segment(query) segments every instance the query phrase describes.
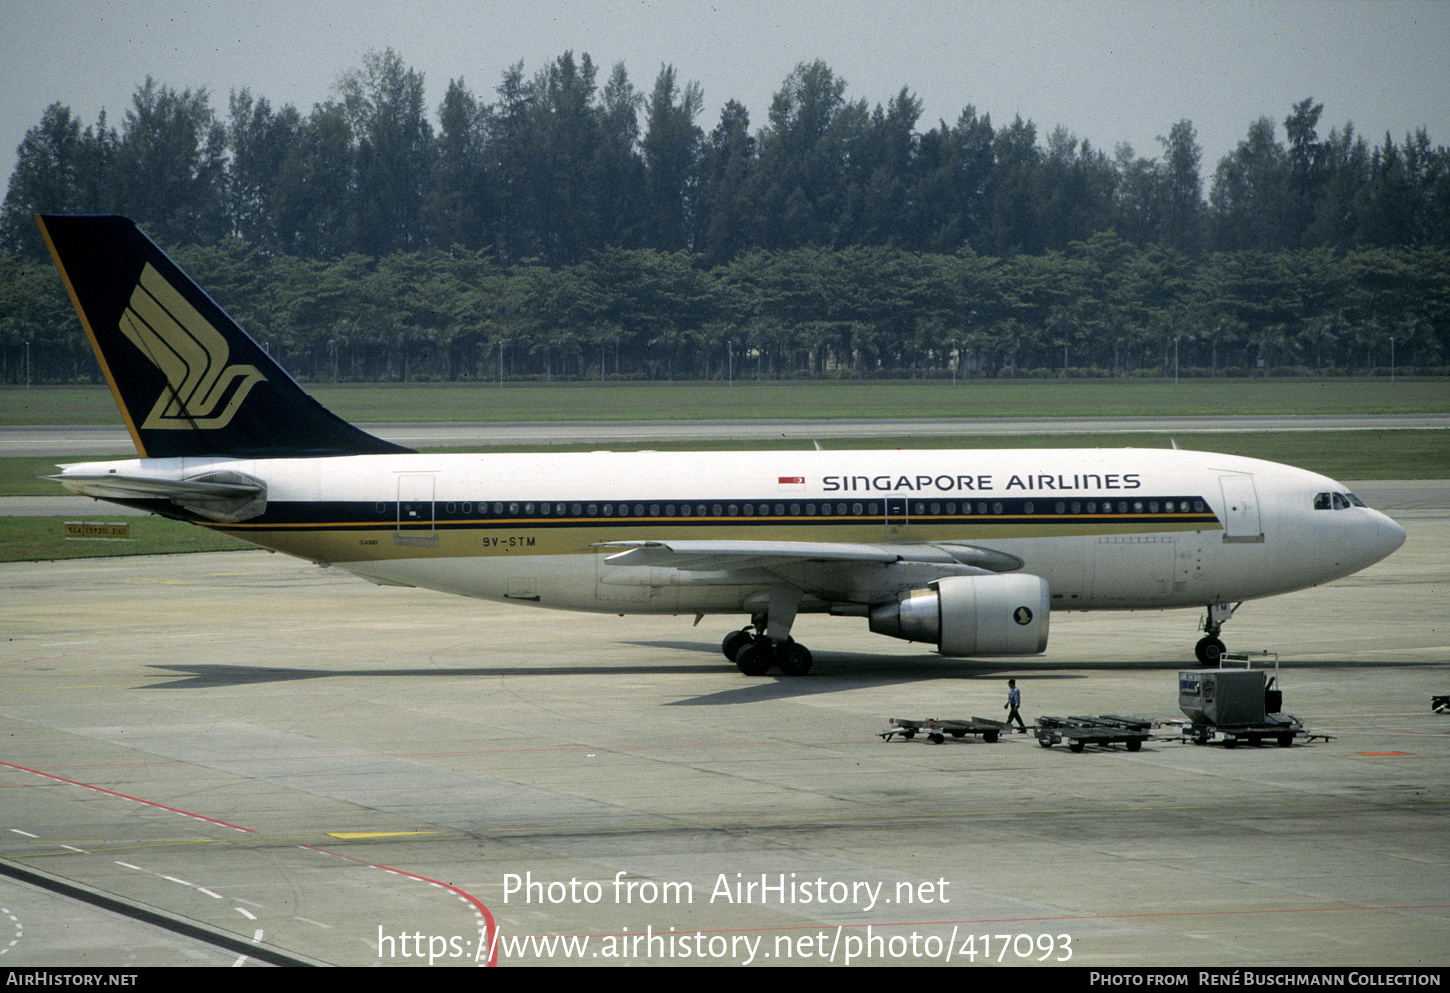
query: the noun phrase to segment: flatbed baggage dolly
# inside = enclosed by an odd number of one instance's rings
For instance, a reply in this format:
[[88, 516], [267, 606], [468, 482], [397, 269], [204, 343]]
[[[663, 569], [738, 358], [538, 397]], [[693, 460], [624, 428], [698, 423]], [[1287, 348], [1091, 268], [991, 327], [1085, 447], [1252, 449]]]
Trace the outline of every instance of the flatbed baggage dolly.
[[980, 735], [985, 743], [996, 742], [1006, 727], [1004, 723], [975, 716], [969, 719], [933, 719], [919, 720], [893, 717], [889, 719], [889, 726], [878, 735], [886, 742], [896, 735], [909, 740], [919, 733], [923, 734], [934, 744], [941, 744], [948, 733], [955, 738], [961, 738], [969, 734]]
[[1075, 716], [1064, 718], [1048, 716], [1039, 717], [1034, 729], [1040, 745], [1047, 748], [1066, 740], [1070, 751], [1078, 754], [1089, 744], [1106, 746], [1122, 743], [1129, 752], [1139, 752], [1143, 743], [1151, 738], [1150, 730], [1155, 724], [1150, 718], [1102, 715], [1097, 717]]
[[1219, 742], [1226, 748], [1233, 748], [1242, 742], [1257, 746], [1267, 740], [1275, 741], [1280, 747], [1291, 747], [1297, 738], [1302, 737], [1308, 742], [1316, 739], [1331, 740], [1331, 735], [1305, 732], [1301, 721], [1291, 715], [1269, 714], [1259, 723], [1236, 725], [1219, 725], [1191, 724], [1182, 728], [1182, 732], [1194, 745], [1205, 745], [1215, 741]]

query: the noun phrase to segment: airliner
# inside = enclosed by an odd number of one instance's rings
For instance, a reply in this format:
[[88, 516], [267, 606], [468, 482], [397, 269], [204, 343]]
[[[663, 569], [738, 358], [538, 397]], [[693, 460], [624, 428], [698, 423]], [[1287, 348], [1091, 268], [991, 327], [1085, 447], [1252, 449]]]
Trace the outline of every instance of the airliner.
[[1267, 461], [1194, 451], [1133, 449], [432, 454], [413, 452], [364, 432], [323, 408], [128, 218], [109, 216], [37, 216], [38, 223], [134, 441], [139, 459], [62, 465], [56, 480], [71, 491], [198, 525], [373, 581], [537, 607], [629, 614], [738, 615], [750, 622], [724, 636], [721, 650], [746, 676], [807, 674], [813, 654], [790, 634], [802, 612], [864, 618], [870, 632], [924, 644], [952, 657], [1032, 656], [1045, 652], [1052, 611], [1195, 609], [1204, 611], [1195, 657], [1214, 666], [1226, 650], [1220, 631], [1241, 603], [1334, 581], [1377, 563], [1404, 543], [1404, 530], [1328, 477]]

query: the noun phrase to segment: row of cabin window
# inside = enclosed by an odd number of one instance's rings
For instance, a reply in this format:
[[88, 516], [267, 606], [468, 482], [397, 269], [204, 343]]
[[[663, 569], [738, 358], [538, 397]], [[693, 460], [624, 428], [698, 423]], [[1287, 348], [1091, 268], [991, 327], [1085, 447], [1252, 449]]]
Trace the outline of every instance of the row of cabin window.
[[[681, 505], [669, 504], [583, 504], [517, 502], [491, 504], [492, 516], [527, 517], [539, 516], [580, 517], [713, 517], [794, 516], [879, 516], [883, 510], [878, 502], [822, 504], [808, 503]], [[1181, 499], [1161, 501], [1056, 501], [1052, 514], [1120, 514], [1205, 512], [1206, 507], [1202, 500]], [[916, 501], [910, 508], [915, 517], [964, 514], [999, 515], [1008, 511], [1002, 502], [966, 502]], [[446, 514], [472, 513], [472, 503], [450, 503], [445, 505]], [[1035, 502], [1027, 501], [1021, 505], [1020, 514], [1036, 513]], [[478, 504], [479, 514], [490, 513], [490, 504]], [[385, 505], [379, 504], [379, 513], [385, 512]]]

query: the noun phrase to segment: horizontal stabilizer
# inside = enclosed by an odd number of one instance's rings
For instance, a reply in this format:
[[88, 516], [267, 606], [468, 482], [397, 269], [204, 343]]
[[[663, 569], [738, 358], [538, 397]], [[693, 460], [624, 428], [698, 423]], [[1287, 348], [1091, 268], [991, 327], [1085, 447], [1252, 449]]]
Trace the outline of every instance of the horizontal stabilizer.
[[116, 501], [166, 500], [218, 523], [235, 523], [260, 515], [266, 506], [266, 485], [260, 480], [237, 472], [221, 471], [182, 480], [140, 476], [125, 476], [114, 473], [82, 474], [66, 474], [44, 477], [59, 482], [75, 494]]

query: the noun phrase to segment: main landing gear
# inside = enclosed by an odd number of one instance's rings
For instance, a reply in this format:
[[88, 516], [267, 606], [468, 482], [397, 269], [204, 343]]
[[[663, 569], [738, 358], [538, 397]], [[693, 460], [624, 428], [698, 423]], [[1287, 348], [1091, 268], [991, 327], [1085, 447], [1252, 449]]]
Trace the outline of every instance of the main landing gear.
[[1226, 651], [1226, 646], [1219, 637], [1223, 624], [1227, 622], [1241, 604], [1220, 604], [1209, 605], [1207, 616], [1200, 627], [1207, 635], [1196, 644], [1195, 652], [1198, 662], [1207, 667], [1217, 667]]
[[723, 638], [722, 651], [746, 676], [763, 676], [775, 665], [786, 676], [803, 676], [809, 672], [813, 663], [813, 657], [807, 648], [788, 637], [782, 641], [774, 640], [764, 633], [766, 625], [762, 619], [757, 619], [755, 633], [748, 628], [732, 632]]
[[753, 633], [750, 627], [730, 633], [722, 641], [722, 652], [748, 676], [761, 676], [776, 666], [786, 676], [803, 676], [810, 671], [814, 659], [809, 650], [792, 639], [789, 634], [803, 596], [800, 589], [785, 583], [776, 583], [770, 587], [766, 596], [751, 605]]

